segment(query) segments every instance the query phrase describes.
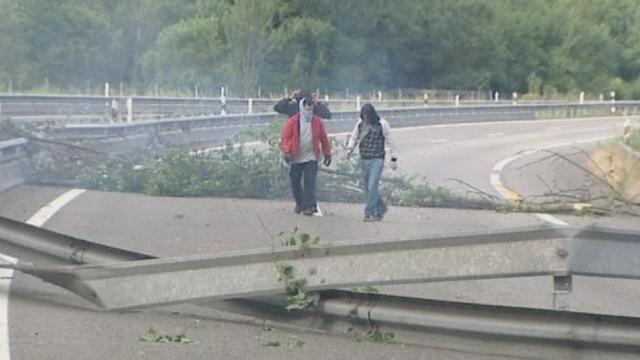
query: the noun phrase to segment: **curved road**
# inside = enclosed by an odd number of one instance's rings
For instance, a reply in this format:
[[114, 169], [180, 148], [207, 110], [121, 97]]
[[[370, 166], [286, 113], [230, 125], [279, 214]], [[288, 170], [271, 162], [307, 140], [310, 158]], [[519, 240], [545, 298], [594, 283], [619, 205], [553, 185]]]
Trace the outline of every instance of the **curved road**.
[[[336, 359], [482, 359], [566, 357], [603, 358], [597, 351], [586, 349], [541, 350], [486, 344], [427, 346], [396, 346], [363, 342], [283, 326], [274, 327], [252, 319], [192, 305], [185, 305], [126, 312], [103, 313], [72, 294], [17, 272], [11, 284], [9, 308], [9, 335], [11, 359], [142, 359], [281, 358]], [[362, 222], [362, 206], [349, 204], [322, 204], [325, 217], [301, 217], [291, 213], [291, 202], [226, 199], [197, 199], [155, 198], [138, 195], [87, 191], [66, 205], [45, 223], [44, 227], [94, 241], [160, 256], [170, 256], [271, 246], [273, 234], [297, 228], [332, 242], [362, 238], [393, 238], [464, 231], [493, 230], [541, 224], [545, 221], [531, 214], [502, 214], [485, 211], [395, 208], [382, 223], [366, 224]], [[462, 190], [462, 186], [442, 179], [455, 177], [493, 195], [500, 195], [490, 180], [495, 165], [523, 150], [577, 143], [592, 143], [594, 139], [616, 136], [621, 133], [623, 119], [600, 118], [433, 126], [393, 131], [400, 153], [400, 172], [428, 177], [434, 184]], [[551, 307], [551, 280], [547, 278], [529, 278], [387, 287], [381, 291], [440, 299], [545, 308]], [[640, 316], [639, 285], [634, 281], [581, 279], [574, 279], [574, 292], [569, 300], [571, 310]], [[23, 186], [0, 195], [0, 214], [24, 221], [66, 190], [55, 188]], [[572, 225], [592, 223], [640, 230], [640, 222], [631, 217], [585, 218], [563, 216], [562, 221]], [[176, 335], [185, 330], [194, 343], [186, 345], [145, 343], [138, 340], [151, 326], [161, 333]], [[266, 346], [272, 341], [278, 341], [281, 346]], [[511, 170], [507, 164], [501, 171]]]

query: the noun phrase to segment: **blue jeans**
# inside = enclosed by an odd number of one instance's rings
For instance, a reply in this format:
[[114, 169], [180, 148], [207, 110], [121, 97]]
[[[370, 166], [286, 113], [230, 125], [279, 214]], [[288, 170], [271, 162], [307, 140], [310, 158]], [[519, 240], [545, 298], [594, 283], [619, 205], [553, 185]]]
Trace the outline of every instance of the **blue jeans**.
[[365, 216], [384, 216], [387, 210], [387, 208], [380, 196], [378, 189], [379, 187], [379, 183], [384, 163], [384, 159], [380, 158], [376, 158], [374, 159], [361, 159], [361, 167], [364, 187], [366, 194], [366, 199]]

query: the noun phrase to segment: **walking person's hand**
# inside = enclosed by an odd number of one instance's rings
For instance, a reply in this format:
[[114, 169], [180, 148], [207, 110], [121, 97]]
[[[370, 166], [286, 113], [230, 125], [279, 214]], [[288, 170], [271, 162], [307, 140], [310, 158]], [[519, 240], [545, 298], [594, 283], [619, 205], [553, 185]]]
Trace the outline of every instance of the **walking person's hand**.
[[284, 161], [286, 164], [290, 164], [293, 160], [293, 159], [292, 155], [287, 153], [287, 154], [284, 155]]
[[324, 158], [324, 162], [323, 162], [326, 167], [330, 166], [331, 162], [331, 156], [325, 156]]
[[390, 165], [391, 170], [397, 170], [398, 165], [397, 164], [397, 158], [391, 158]]

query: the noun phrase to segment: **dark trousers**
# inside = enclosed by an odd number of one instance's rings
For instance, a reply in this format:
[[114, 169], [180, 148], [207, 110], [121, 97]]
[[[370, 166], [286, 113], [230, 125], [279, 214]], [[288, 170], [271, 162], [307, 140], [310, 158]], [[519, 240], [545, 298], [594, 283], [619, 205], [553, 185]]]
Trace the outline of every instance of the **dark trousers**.
[[296, 203], [296, 207], [302, 211], [309, 209], [315, 211], [316, 207], [316, 180], [318, 165], [318, 161], [309, 161], [304, 163], [295, 163], [291, 164], [290, 173], [289, 172], [294, 198]]

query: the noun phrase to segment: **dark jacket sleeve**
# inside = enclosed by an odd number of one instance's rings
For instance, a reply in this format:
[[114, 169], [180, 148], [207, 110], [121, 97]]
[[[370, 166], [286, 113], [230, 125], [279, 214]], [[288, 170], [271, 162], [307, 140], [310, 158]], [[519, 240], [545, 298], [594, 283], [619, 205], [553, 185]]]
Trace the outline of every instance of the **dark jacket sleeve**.
[[318, 102], [314, 104], [314, 108], [313, 110], [314, 114], [315, 114], [324, 119], [331, 119], [332, 115], [328, 107], [324, 104], [320, 102]]
[[298, 111], [297, 102], [288, 98], [284, 98], [278, 102], [274, 107], [275, 111], [281, 114], [284, 114], [288, 116], [292, 116], [296, 114]]

